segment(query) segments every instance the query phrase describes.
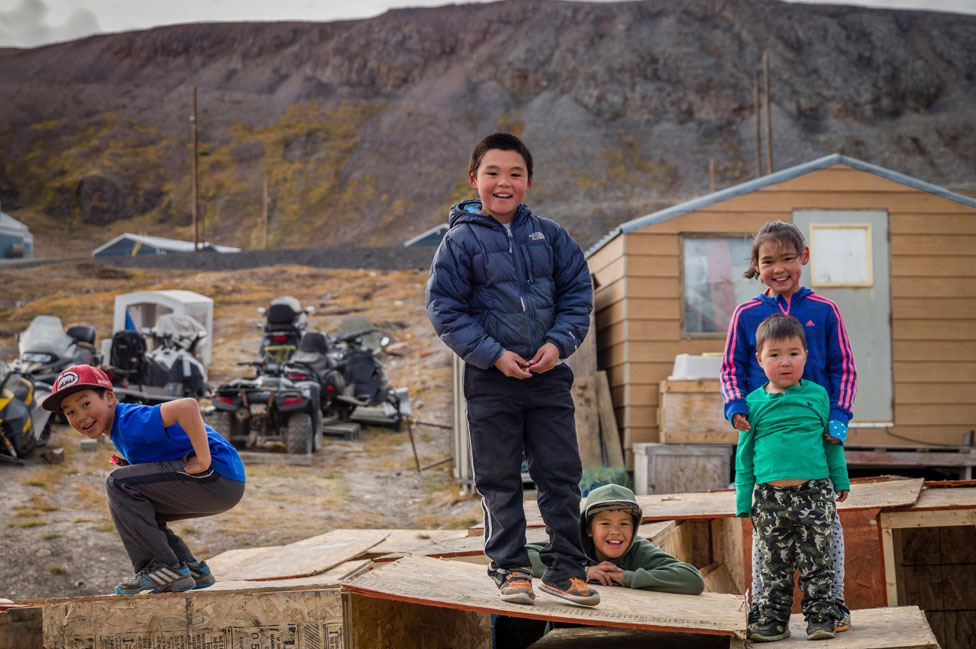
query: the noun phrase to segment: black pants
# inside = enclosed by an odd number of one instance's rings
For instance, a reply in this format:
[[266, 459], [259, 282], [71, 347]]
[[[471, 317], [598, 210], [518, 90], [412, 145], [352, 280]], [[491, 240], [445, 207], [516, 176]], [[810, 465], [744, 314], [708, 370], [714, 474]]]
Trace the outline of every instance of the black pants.
[[563, 363], [548, 372], [522, 380], [507, 377], [493, 367], [485, 370], [466, 364], [464, 384], [473, 457], [475, 485], [481, 495], [485, 516], [485, 553], [492, 561], [489, 573], [531, 565], [525, 546], [525, 520], [521, 471], [522, 453], [526, 456], [529, 473], [538, 490], [538, 503], [550, 541], [540, 555], [547, 568], [543, 581], [552, 582], [572, 577], [585, 578], [585, 556], [582, 549], [579, 524], [581, 495], [579, 484], [582, 472], [575, 431], [574, 406], [570, 390], [573, 380], [572, 371]]

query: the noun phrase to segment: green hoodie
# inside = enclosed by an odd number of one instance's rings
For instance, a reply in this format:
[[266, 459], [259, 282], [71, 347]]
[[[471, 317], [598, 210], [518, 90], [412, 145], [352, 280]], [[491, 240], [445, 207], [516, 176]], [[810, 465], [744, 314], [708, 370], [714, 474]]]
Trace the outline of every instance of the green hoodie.
[[[623, 586], [631, 588], [686, 594], [700, 594], [704, 589], [705, 584], [698, 570], [692, 565], [682, 562], [656, 547], [653, 543], [636, 534], [642, 519], [642, 511], [633, 492], [627, 488], [613, 483], [596, 488], [588, 495], [580, 521], [582, 543], [587, 559], [587, 566], [599, 565], [592, 539], [588, 533], [588, 518], [600, 510], [629, 510], [634, 520], [634, 534], [627, 552], [611, 562], [624, 570]], [[547, 544], [527, 544], [527, 548], [535, 577], [542, 577], [546, 568], [539, 555]]]

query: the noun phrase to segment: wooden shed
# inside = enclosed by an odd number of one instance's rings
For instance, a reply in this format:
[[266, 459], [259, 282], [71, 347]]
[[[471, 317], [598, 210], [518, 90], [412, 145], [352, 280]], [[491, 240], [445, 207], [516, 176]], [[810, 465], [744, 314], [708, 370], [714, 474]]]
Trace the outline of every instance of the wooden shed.
[[[762, 291], [761, 283], [741, 277], [748, 266], [751, 237], [766, 221], [783, 220], [798, 224], [811, 247], [811, 263], [805, 267], [801, 283], [839, 303], [855, 353], [860, 381], [848, 446], [924, 446], [928, 444], [960, 445], [976, 421], [976, 200], [887, 169], [836, 154], [750, 181], [622, 224], [586, 252], [596, 283], [595, 302], [599, 364], [609, 375], [615, 410], [630, 463], [634, 443], [659, 441], [659, 385], [669, 377], [677, 354], [721, 353], [734, 306]], [[711, 443], [735, 443], [734, 431], [728, 428], [729, 439], [713, 439]]]

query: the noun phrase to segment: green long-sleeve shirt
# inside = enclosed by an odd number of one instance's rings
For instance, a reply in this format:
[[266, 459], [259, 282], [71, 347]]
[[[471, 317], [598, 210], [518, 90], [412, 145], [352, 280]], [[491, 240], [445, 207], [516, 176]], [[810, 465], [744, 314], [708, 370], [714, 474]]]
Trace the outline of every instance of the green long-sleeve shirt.
[[788, 388], [784, 393], [766, 392], [764, 385], [746, 396], [750, 430], [740, 432], [736, 458], [736, 516], [747, 517], [751, 515], [753, 487], [757, 484], [783, 479], [817, 479], [830, 478], [836, 491], [850, 489], [842, 446], [829, 443], [822, 436], [827, 431], [830, 408], [829, 398], [825, 389], [813, 381], [802, 380], [799, 385]]
[[[643, 537], [635, 534], [632, 543], [627, 552], [612, 562], [624, 571], [623, 583], [624, 587], [682, 594], [700, 594], [704, 589], [704, 581], [696, 568], [668, 554]], [[534, 577], [542, 577], [546, 568], [539, 554], [546, 544], [527, 544], [527, 548], [531, 562]], [[591, 557], [593, 551], [587, 551], [587, 565], [592, 566], [600, 563]], [[592, 542], [587, 538], [584, 543], [592, 550]]]

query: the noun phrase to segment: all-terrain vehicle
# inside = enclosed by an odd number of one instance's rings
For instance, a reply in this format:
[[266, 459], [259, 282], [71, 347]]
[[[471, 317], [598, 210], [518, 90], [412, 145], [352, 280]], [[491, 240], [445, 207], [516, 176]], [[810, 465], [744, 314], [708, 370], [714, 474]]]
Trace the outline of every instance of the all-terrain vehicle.
[[279, 358], [282, 351], [286, 351], [290, 347], [290, 354], [298, 349], [304, 333], [308, 325], [307, 315], [315, 310], [315, 306], [308, 306], [303, 308], [298, 300], [292, 296], [284, 295], [273, 299], [267, 308], [259, 307], [258, 312], [265, 316], [265, 322], [262, 326], [262, 336], [260, 350], [261, 357], [266, 357], [269, 347], [274, 358]]
[[[366, 318], [348, 318], [341, 324], [340, 331], [334, 339], [333, 352], [338, 370], [342, 372], [345, 386], [341, 394], [335, 398], [335, 407], [341, 419], [371, 424], [388, 425], [398, 430], [404, 417], [411, 414], [407, 388], [394, 388], [389, 385], [387, 374], [376, 354], [391, 341], [388, 337], [379, 335]], [[348, 331], [358, 325], [365, 328]]]
[[50, 437], [50, 413], [39, 405], [50, 394], [50, 390], [46, 384], [40, 383], [35, 384], [29, 375], [13, 371], [5, 362], [0, 361], [0, 460], [20, 464], [36, 447], [45, 445]]
[[196, 354], [198, 344], [208, 334], [194, 318], [183, 314], [170, 313], [160, 316], [155, 327], [143, 328], [142, 332], [124, 330], [116, 332], [112, 340], [109, 365], [102, 368], [113, 382], [117, 396], [122, 400], [144, 403], [156, 403], [186, 397], [201, 398], [209, 394], [205, 367]]
[[293, 381], [313, 381], [319, 384], [319, 410], [323, 420], [338, 418], [337, 403], [336, 399], [344, 393], [346, 385], [336, 354], [330, 352], [331, 342], [327, 334], [317, 331], [307, 331], [303, 336], [297, 349], [285, 363], [284, 372], [287, 378]]
[[97, 365], [98, 357], [95, 346], [95, 330], [92, 326], [78, 325], [70, 327], [65, 331], [61, 319], [51, 315], [40, 315], [35, 317], [27, 328], [17, 336], [19, 355], [11, 364], [11, 371], [24, 375], [29, 375], [35, 382], [42, 382], [52, 385], [61, 370], [80, 364]]
[[294, 350], [277, 348], [269, 356], [256, 361], [241, 363], [255, 367], [255, 376], [236, 379], [217, 387], [213, 401], [214, 411], [211, 415], [211, 424], [215, 430], [239, 448], [252, 448], [272, 442], [282, 442], [287, 453], [306, 454], [319, 450], [322, 445], [322, 435], [319, 405], [319, 383], [311, 380], [293, 380], [286, 375], [284, 362]]

